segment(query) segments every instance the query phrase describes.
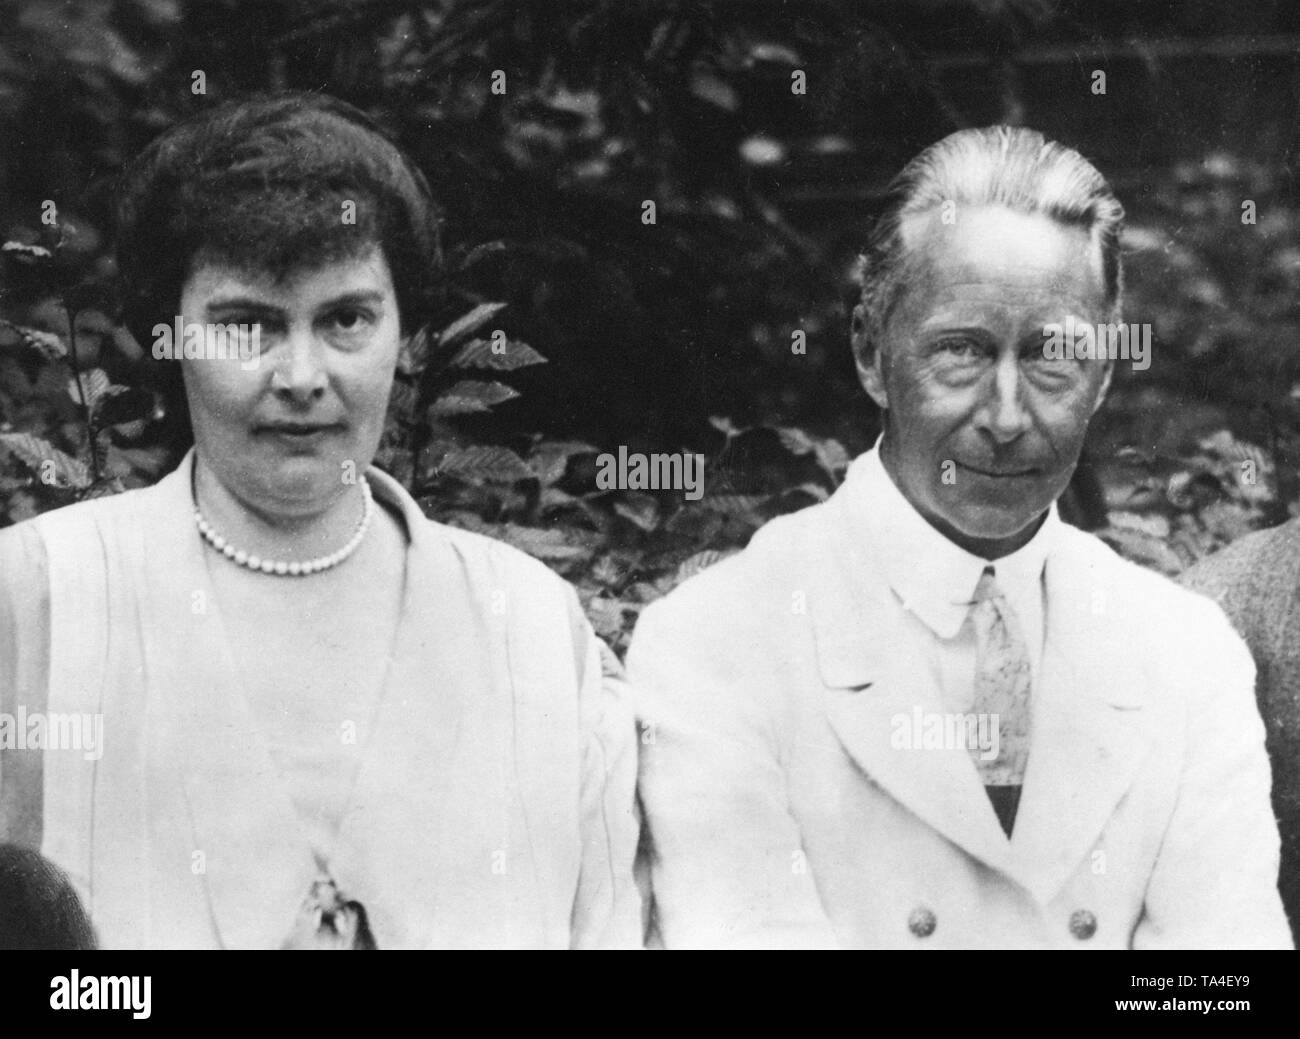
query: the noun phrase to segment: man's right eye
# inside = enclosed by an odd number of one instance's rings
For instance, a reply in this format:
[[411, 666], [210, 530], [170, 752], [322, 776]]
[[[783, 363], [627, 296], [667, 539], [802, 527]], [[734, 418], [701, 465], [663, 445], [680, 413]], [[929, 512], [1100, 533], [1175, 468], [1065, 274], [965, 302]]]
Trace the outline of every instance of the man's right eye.
[[978, 343], [967, 337], [945, 337], [936, 344], [939, 351], [959, 359], [972, 359], [978, 356], [981, 351]]

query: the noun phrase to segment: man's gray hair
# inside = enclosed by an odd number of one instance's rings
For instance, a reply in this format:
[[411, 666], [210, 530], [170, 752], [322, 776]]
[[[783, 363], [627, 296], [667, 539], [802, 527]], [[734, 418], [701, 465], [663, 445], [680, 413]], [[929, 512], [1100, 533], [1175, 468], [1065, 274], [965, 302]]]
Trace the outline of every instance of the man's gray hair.
[[1103, 175], [1078, 152], [1027, 128], [1002, 125], [957, 131], [923, 150], [896, 176], [887, 189], [885, 205], [860, 260], [861, 304], [865, 326], [862, 345], [873, 352], [899, 294], [906, 250], [903, 227], [908, 218], [951, 204], [957, 208], [998, 204], [1024, 214], [1041, 214], [1088, 232], [1099, 257], [1107, 304], [1118, 311], [1123, 283], [1120, 243], [1124, 211]]

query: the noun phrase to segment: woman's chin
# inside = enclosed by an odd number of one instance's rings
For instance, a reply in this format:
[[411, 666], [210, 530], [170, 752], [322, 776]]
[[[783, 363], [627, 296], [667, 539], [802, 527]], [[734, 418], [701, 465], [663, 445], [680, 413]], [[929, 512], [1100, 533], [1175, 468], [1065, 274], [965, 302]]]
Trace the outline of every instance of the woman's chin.
[[355, 483], [360, 474], [359, 468], [350, 461], [344, 462], [332, 457], [325, 457], [297, 455], [276, 460], [255, 476], [267, 497], [292, 511], [308, 511], [335, 498], [348, 483]]

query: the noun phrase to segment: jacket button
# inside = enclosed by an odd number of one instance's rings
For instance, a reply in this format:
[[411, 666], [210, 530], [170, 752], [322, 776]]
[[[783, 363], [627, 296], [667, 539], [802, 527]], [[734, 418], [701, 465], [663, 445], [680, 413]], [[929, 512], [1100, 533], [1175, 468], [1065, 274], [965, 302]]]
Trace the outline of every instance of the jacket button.
[[937, 920], [933, 911], [924, 906], [913, 909], [908, 918], [908, 927], [911, 933], [918, 938], [927, 938], [936, 930]]
[[1085, 909], [1081, 909], [1073, 912], [1069, 920], [1069, 930], [1076, 939], [1087, 940], [1095, 934], [1097, 927], [1097, 920], [1093, 913]]

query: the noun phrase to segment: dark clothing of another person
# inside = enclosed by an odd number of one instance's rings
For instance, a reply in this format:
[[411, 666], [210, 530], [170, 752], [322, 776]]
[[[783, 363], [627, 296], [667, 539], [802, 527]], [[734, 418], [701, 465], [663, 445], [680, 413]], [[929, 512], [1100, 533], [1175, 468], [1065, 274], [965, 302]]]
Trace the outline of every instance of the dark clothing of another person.
[[1275, 528], [1248, 535], [1188, 570], [1181, 580], [1186, 586], [1216, 599], [1247, 643], [1257, 666], [1256, 699], [1267, 730], [1267, 746], [1273, 773], [1272, 799], [1281, 837], [1281, 868], [1279, 888], [1293, 933], [1300, 940], [1300, 518]]

